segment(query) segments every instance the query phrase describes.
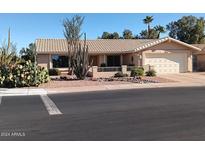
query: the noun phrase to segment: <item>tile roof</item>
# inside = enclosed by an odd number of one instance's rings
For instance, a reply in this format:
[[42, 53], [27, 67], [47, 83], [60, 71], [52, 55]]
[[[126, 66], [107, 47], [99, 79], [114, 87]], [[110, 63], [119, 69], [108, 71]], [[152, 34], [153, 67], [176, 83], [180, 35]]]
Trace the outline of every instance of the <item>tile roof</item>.
[[[133, 40], [115, 39], [110, 40], [106, 39], [99, 39], [97, 40], [87, 40], [87, 44], [89, 48], [89, 53], [97, 54], [102, 53], [117, 53], [132, 52], [137, 48], [147, 44], [147, 43], [151, 43], [157, 40], [155, 39], [140, 39], [136, 40], [132, 39]], [[65, 39], [37, 39], [36, 42], [37, 53], [63, 53], [67, 52], [67, 43]]]
[[[201, 50], [201, 48], [197, 46], [190, 45], [180, 41], [167, 37], [160, 39], [105, 39], [91, 40], [87, 40], [87, 44], [89, 48], [89, 53], [92, 54], [102, 54], [107, 53], [105, 54], [114, 53], [123, 53], [136, 52], [161, 43], [170, 40], [179, 43], [195, 50]], [[37, 39], [36, 42], [36, 50], [38, 54], [43, 54], [52, 53], [56, 54], [65, 53], [67, 52], [67, 44], [66, 39]]]

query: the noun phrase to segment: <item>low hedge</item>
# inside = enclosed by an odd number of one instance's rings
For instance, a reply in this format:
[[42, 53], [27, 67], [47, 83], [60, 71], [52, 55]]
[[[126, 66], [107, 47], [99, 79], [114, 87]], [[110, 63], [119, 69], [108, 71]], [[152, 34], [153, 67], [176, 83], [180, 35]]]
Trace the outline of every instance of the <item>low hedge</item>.
[[142, 76], [144, 75], [144, 68], [143, 67], [139, 67], [137, 68], [133, 68], [135, 69], [131, 70], [131, 74], [130, 75], [131, 77]]
[[147, 77], [148, 76], [156, 76], [156, 71], [152, 69], [153, 70], [150, 70], [145, 73]]

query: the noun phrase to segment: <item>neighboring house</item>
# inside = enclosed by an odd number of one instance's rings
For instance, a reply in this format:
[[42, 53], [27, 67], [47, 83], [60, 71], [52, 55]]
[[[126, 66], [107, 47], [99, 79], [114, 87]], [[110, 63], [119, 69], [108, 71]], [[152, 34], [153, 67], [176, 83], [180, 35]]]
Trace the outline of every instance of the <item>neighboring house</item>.
[[201, 52], [198, 52], [194, 54], [196, 55], [192, 58], [194, 58], [193, 61], [194, 61], [193, 65], [196, 71], [205, 71], [205, 44], [192, 44], [192, 45], [201, 49]]
[[[112, 70], [119, 71], [118, 67], [125, 66], [142, 66], [144, 67], [149, 66], [153, 66], [158, 74], [174, 73], [193, 72], [193, 60], [193, 54], [201, 54], [201, 48], [195, 45], [191, 45], [177, 40], [169, 37], [160, 39], [134, 39], [130, 40], [124, 39], [111, 39], [87, 40], [87, 44], [89, 48], [89, 57], [93, 62], [93, 66], [98, 66], [98, 71], [107, 70], [105, 69], [100, 69], [102, 65], [106, 65], [108, 71]], [[66, 54], [67, 56], [67, 44], [65, 39], [36, 39], [37, 55], [37, 61], [39, 65], [49, 68], [66, 68], [68, 65]]]

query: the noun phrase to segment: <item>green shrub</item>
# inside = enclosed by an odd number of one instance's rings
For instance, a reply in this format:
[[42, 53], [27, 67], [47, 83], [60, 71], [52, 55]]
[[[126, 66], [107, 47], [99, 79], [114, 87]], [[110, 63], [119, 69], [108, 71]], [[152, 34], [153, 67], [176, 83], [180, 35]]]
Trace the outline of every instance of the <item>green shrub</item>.
[[26, 61], [25, 63], [18, 64], [11, 68], [5, 67], [7, 66], [2, 66], [0, 69], [0, 87], [4, 87], [8, 88], [15, 87], [22, 87], [37, 86], [41, 84], [41, 83], [45, 83], [49, 81], [50, 79], [48, 72], [48, 70], [42, 67], [38, 66], [34, 67], [36, 66], [30, 61]]
[[156, 76], [156, 71], [152, 69], [153, 70], [150, 70], [146, 72], [146, 76]]
[[144, 68], [143, 67], [139, 67], [137, 68], [136, 68], [132, 70], [131, 71], [131, 76], [130, 74], [131, 77], [142, 76], [144, 75]]
[[142, 67], [137, 67], [138, 69], [142, 69], [144, 72], [144, 68]]
[[52, 69], [49, 69], [49, 75], [52, 76], [57, 76], [61, 75], [61, 73], [59, 69], [54, 69], [56, 68]]
[[128, 77], [128, 74], [123, 74], [122, 72], [118, 72], [113, 76], [116, 77]]

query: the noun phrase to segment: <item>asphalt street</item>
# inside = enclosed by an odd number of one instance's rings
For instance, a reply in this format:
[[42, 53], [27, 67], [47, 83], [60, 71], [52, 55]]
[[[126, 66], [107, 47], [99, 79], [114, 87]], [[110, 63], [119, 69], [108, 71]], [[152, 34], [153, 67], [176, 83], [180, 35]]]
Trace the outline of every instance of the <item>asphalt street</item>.
[[47, 141], [51, 140], [58, 141], [62, 140], [73, 141], [142, 141], [146, 140], [150, 141], [189, 140], [205, 140], [205, 87], [191, 87], [189, 88], [166, 88], [125, 90], [103, 91], [79, 93], [59, 94], [54, 94], [44, 97], [45, 102], [44, 103], [41, 96], [4, 96], [1, 98], [0, 109], [0, 140], [14, 140]]

